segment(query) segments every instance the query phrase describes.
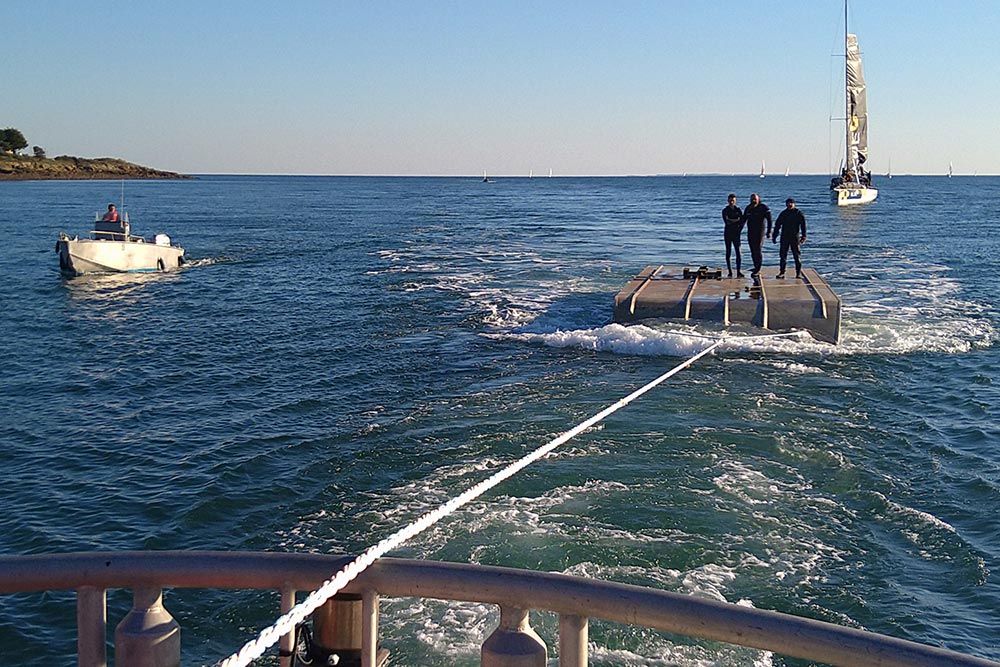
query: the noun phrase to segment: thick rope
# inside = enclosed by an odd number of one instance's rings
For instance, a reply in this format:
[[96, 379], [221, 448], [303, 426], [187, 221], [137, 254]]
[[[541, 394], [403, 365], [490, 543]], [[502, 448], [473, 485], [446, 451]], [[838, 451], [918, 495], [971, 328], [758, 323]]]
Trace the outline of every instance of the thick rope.
[[712, 345], [600, 412], [440, 506], [363, 552], [319, 588], [235, 653], [219, 663], [219, 667], [245, 667], [279, 641], [282, 636], [290, 633], [313, 612], [345, 587], [380, 557], [418, 534], [449, 514], [501, 483], [540, 458], [633, 401], [729, 341], [720, 340]]

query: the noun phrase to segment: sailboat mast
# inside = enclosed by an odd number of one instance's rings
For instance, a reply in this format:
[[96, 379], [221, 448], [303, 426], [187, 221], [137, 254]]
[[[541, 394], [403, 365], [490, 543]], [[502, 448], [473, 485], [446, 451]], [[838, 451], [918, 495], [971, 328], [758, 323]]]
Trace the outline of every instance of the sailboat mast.
[[845, 50], [844, 84], [845, 100], [845, 165], [848, 172], [855, 172], [851, 152], [851, 110], [849, 86], [849, 65], [848, 44], [848, 2], [844, 1]]

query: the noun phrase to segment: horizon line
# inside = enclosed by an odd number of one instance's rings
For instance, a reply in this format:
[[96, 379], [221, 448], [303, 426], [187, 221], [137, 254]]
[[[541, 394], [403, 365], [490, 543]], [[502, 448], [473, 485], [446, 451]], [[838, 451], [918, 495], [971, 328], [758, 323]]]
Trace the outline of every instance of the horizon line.
[[[309, 177], [352, 177], [383, 178], [472, 178], [481, 180], [482, 176], [478, 174], [395, 174], [373, 173], [290, 173], [268, 172], [181, 172], [176, 173], [188, 176], [286, 176]], [[648, 178], [667, 177], [674, 178], [697, 177], [745, 177], [760, 178], [757, 172], [737, 173], [713, 172], [681, 172], [677, 173], [634, 174], [555, 174], [551, 175], [499, 174], [491, 174], [488, 178], [522, 178], [528, 180], [555, 178]], [[994, 177], [1000, 174], [986, 173], [962, 174], [932, 173], [901, 173], [890, 176], [876, 175], [879, 180], [889, 180], [900, 177]], [[790, 177], [832, 177], [833, 173], [804, 173], [776, 174], [766, 178], [779, 179]]]

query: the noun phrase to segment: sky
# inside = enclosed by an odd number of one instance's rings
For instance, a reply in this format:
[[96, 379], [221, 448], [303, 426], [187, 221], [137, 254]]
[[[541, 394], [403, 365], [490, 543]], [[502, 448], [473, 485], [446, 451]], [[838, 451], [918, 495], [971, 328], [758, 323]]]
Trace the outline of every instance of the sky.
[[[127, 1], [5, 0], [0, 85], [0, 127], [15, 127], [50, 156], [118, 157], [151, 167], [194, 174], [519, 175], [607, 175], [758, 172], [765, 161], [769, 173], [832, 173], [842, 159], [844, 12], [841, 0], [713, 0], [498, 2], [375, 1]], [[972, 0], [950, 3], [915, 0], [851, 0], [848, 23], [860, 42], [868, 88], [870, 168], [876, 173], [942, 174], [952, 162], [956, 174], [1000, 174], [1000, 0]]]

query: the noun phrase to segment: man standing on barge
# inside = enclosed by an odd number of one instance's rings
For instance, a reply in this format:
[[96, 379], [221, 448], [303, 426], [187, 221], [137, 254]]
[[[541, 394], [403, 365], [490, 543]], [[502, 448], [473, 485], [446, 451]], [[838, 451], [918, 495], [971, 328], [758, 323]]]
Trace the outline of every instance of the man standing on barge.
[[743, 212], [736, 204], [737, 198], [735, 194], [729, 194], [728, 199], [728, 206], [722, 210], [722, 216], [724, 223], [724, 237], [726, 252], [726, 259], [728, 271], [728, 277], [733, 277], [731, 255], [735, 250], [737, 277], [741, 278], [745, 277], [741, 271], [742, 259], [740, 249], [740, 236], [743, 226]]
[[747, 227], [747, 239], [750, 249], [754, 267], [750, 277], [758, 277], [762, 267], [762, 250], [764, 239], [771, 237], [772, 219], [770, 210], [765, 204], [761, 203], [757, 192], [750, 195], [750, 203], [744, 211], [742, 218]]
[[790, 248], [795, 262], [796, 272], [796, 278], [802, 278], [801, 269], [800, 244], [806, 242], [806, 222], [804, 214], [796, 207], [794, 198], [787, 198], [786, 203], [786, 209], [779, 214], [775, 223], [772, 242], [776, 244], [780, 232], [780, 241], [779, 253], [780, 257], [779, 272], [776, 278], [781, 279], [785, 277], [785, 272], [788, 252]]

